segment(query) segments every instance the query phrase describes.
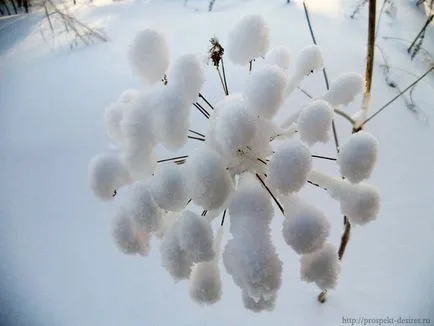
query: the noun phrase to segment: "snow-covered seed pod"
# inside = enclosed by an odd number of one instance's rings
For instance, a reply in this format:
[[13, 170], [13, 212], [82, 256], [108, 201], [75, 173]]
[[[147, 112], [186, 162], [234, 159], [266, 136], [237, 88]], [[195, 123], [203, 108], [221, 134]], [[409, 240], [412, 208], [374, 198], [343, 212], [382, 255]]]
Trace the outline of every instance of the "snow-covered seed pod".
[[112, 199], [116, 194], [117, 189], [131, 182], [130, 176], [124, 164], [117, 154], [103, 153], [96, 156], [90, 160], [88, 168], [88, 176], [91, 188], [95, 194], [100, 198], [106, 200]]
[[125, 209], [121, 209], [118, 213], [113, 222], [112, 231], [112, 235], [115, 243], [118, 249], [122, 252], [126, 254], [139, 254], [145, 257], [148, 253], [150, 248], [150, 234], [142, 231], [137, 230], [134, 223], [128, 215], [128, 213]]
[[205, 209], [210, 210], [217, 209], [223, 205], [233, 189], [232, 181], [224, 166], [221, 158], [216, 152], [204, 147], [202, 147], [195, 150], [188, 158], [185, 166], [186, 170], [187, 187], [194, 203], [201, 206]]
[[155, 132], [160, 142], [169, 150], [176, 150], [182, 148], [185, 144], [188, 137], [190, 105], [191, 102], [182, 94], [182, 90], [176, 85], [172, 83], [162, 89], [155, 104], [156, 113], [155, 111]]
[[180, 246], [179, 231], [179, 224], [175, 222], [169, 230], [167, 231], [161, 244], [160, 250], [162, 259], [162, 265], [169, 273], [174, 280], [178, 281], [189, 278], [191, 273], [193, 262], [190, 256], [186, 252], [182, 250]]
[[144, 82], [152, 84], [161, 80], [169, 65], [169, 53], [168, 46], [164, 37], [160, 32], [150, 29], [146, 29], [146, 30], [139, 32], [136, 36], [129, 50], [129, 61], [134, 73], [140, 76]]
[[244, 101], [239, 98], [234, 98], [225, 102], [225, 105], [221, 106], [215, 116], [214, 135], [215, 138], [223, 152], [231, 156], [235, 155], [240, 150], [244, 149], [255, 135], [257, 126], [256, 120], [257, 120], [254, 114], [246, 109]]
[[183, 167], [181, 166], [167, 164], [156, 170], [151, 186], [153, 196], [159, 207], [165, 210], [172, 211], [180, 211], [186, 206], [189, 196], [186, 179]]
[[295, 75], [301, 78], [314, 72], [324, 67], [324, 60], [321, 51], [319, 47], [315, 45], [311, 45], [304, 48], [298, 55], [295, 62], [295, 71], [296, 71]]
[[246, 291], [242, 291], [242, 298], [244, 306], [247, 310], [258, 313], [264, 311], [271, 311], [274, 309], [276, 300], [277, 298], [277, 293], [273, 295], [266, 299], [262, 298], [261, 297], [258, 301], [252, 298], [248, 295]]
[[158, 206], [153, 197], [149, 185], [143, 182], [139, 182], [134, 184], [130, 194], [130, 203], [128, 207], [129, 211], [128, 211], [133, 220], [136, 224], [138, 229], [148, 232], [154, 232], [160, 229], [161, 221], [163, 212]]
[[330, 225], [323, 212], [315, 207], [299, 201], [295, 201], [288, 207], [285, 206], [285, 212], [286, 218], [284, 219], [282, 232], [286, 243], [293, 248], [294, 251], [299, 254], [303, 254], [310, 253], [319, 249], [323, 246], [329, 234]]
[[233, 278], [234, 282], [252, 298], [258, 300], [262, 297], [267, 297], [271, 296], [277, 292], [281, 285], [281, 281], [282, 263], [277, 254], [275, 248], [268, 237], [252, 237], [246, 236], [239, 236], [228, 241], [223, 254], [223, 260], [226, 270]]
[[300, 113], [298, 118], [297, 125], [301, 140], [305, 142], [310, 145], [319, 142], [325, 143], [329, 140], [333, 117], [333, 110], [331, 106], [325, 101], [321, 100], [314, 101], [308, 106], [302, 109]]
[[291, 139], [284, 142], [277, 150], [271, 159], [268, 165], [269, 167], [269, 172], [268, 179], [270, 186], [276, 189], [283, 194], [286, 194], [299, 191], [303, 187], [307, 180], [307, 176], [312, 167], [312, 158], [309, 149], [302, 143], [300, 141]]
[[213, 247], [213, 234], [211, 226], [207, 221], [191, 211], [185, 211], [178, 220], [179, 228], [180, 248], [184, 251], [191, 257], [192, 261], [196, 263], [210, 260], [214, 258], [215, 254]]
[[187, 54], [177, 58], [171, 67], [169, 73], [169, 85], [174, 84], [180, 89], [187, 102], [190, 104], [196, 100], [205, 80], [203, 66], [199, 59], [195, 55], [191, 54]]
[[287, 78], [282, 69], [276, 66], [266, 66], [252, 73], [247, 80], [243, 93], [247, 108], [254, 113], [262, 116], [266, 118], [271, 119], [277, 112], [284, 99], [284, 94], [287, 84]]
[[353, 101], [355, 97], [363, 92], [364, 82], [364, 78], [360, 74], [354, 73], [345, 73], [332, 82], [329, 91], [320, 98], [328, 102], [331, 106], [335, 107], [341, 105], [346, 105]]
[[246, 173], [239, 179], [237, 189], [233, 197], [229, 208], [230, 222], [230, 230], [233, 236], [236, 237], [242, 233], [246, 234], [253, 237], [258, 234], [261, 236], [269, 235], [269, 225], [272, 219], [274, 212], [270, 197], [261, 186], [258, 180], [253, 175]]
[[214, 238], [214, 250], [216, 254], [213, 260], [196, 264], [193, 268], [190, 278], [190, 295], [193, 300], [199, 304], [203, 304], [208, 305], [213, 304], [220, 300], [222, 293], [222, 285], [219, 268], [219, 255], [222, 237], [222, 227], [217, 232]]
[[276, 65], [282, 69], [285, 70], [289, 68], [291, 57], [291, 51], [288, 47], [284, 46], [279, 46], [270, 50], [267, 54], [265, 58], [266, 62], [270, 65]]
[[104, 118], [106, 130], [108, 137], [113, 141], [118, 144], [122, 144], [124, 140], [123, 141], [123, 137], [121, 127], [121, 122], [124, 116], [124, 112], [128, 109], [128, 105], [124, 103], [112, 103], [105, 109]]
[[118, 103], [129, 104], [131, 104], [135, 103], [139, 100], [142, 93], [141, 91], [134, 89], [129, 89], [124, 91], [123, 91], [118, 100]]
[[340, 270], [340, 265], [338, 259], [337, 251], [336, 247], [328, 243], [321, 248], [311, 253], [303, 255], [300, 259], [301, 265], [301, 278], [305, 281], [314, 283], [322, 290], [335, 288]]
[[349, 218], [352, 223], [362, 225], [375, 220], [378, 214], [380, 207], [380, 196], [378, 190], [374, 187], [370, 185], [362, 183], [355, 185], [353, 185], [347, 182], [343, 182], [340, 186], [335, 189], [329, 190], [332, 196], [340, 201], [341, 212]]
[[237, 64], [244, 65], [257, 58], [263, 56], [267, 53], [269, 46], [269, 30], [267, 25], [261, 15], [247, 15], [242, 18], [234, 27], [230, 32], [228, 38], [227, 52], [230, 60]]
[[374, 168], [377, 159], [378, 143], [375, 137], [368, 133], [363, 131], [351, 135], [347, 142], [343, 145], [339, 154], [338, 155], [338, 163], [340, 167], [341, 175], [347, 178], [351, 183], [357, 183], [365, 179], [369, 178]]
[[153, 156], [152, 151], [157, 143], [157, 138], [154, 129], [154, 116], [150, 98], [141, 97], [134, 105], [133, 109], [126, 111], [121, 122], [121, 131], [125, 141], [125, 148], [123, 156], [124, 161], [131, 175], [134, 180], [142, 179], [150, 175], [153, 171], [155, 167], [155, 159]]

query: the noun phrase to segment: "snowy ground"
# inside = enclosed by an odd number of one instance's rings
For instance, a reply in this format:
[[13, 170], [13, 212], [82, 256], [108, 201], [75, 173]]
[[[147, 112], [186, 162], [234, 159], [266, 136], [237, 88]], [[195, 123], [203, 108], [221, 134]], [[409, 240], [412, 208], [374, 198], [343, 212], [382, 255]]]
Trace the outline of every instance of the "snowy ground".
[[[294, 52], [311, 43], [300, 1], [287, 6], [283, 0], [228, 0], [216, 2], [215, 13], [206, 13], [206, 1], [191, 0], [186, 8], [182, 1], [156, 0], [102, 3], [76, 8], [75, 14], [88, 23], [103, 26], [110, 38], [110, 42], [72, 51], [62, 47], [52, 52], [39, 35], [39, 15], [0, 20], [0, 252], [1, 324], [18, 325], [268, 325], [343, 325], [343, 318], [401, 317], [428, 318], [434, 323], [434, 239], [434, 143], [434, 98], [432, 74], [415, 89], [414, 96], [418, 109], [425, 113], [418, 116], [408, 110], [401, 98], [368, 125], [368, 129], [377, 136], [380, 144], [379, 162], [370, 181], [381, 190], [382, 206], [378, 220], [362, 228], [355, 228], [342, 265], [342, 271], [337, 290], [330, 292], [328, 303], [321, 305], [316, 301], [317, 289], [300, 281], [298, 258], [284, 242], [281, 235], [282, 216], [276, 215], [273, 224], [274, 241], [284, 265], [283, 282], [275, 310], [270, 313], [255, 314], [244, 310], [238, 289], [223, 271], [223, 299], [215, 305], [204, 309], [190, 300], [186, 282], [175, 284], [160, 264], [159, 243], [154, 240], [151, 255], [145, 259], [124, 256], [115, 249], [110, 236], [110, 220], [117, 204], [99, 202], [90, 191], [87, 179], [88, 159], [109, 145], [104, 131], [102, 115], [105, 107], [125, 89], [142, 87], [140, 81], [132, 75], [126, 57], [127, 47], [137, 31], [149, 26], [161, 29], [167, 35], [172, 57], [187, 52], [205, 54], [210, 36], [218, 35], [224, 45], [228, 30], [243, 13], [261, 13], [270, 24], [273, 45], [288, 44]], [[355, 21], [348, 18], [354, 1], [311, 0], [310, 5], [316, 37], [324, 52], [328, 72], [331, 79], [348, 70], [363, 73], [367, 19], [366, 8]], [[392, 77], [402, 88], [427, 69], [427, 58], [423, 55], [411, 62], [405, 51], [407, 42], [383, 40], [381, 36], [392, 36], [411, 40], [422, 24], [422, 14], [405, 0], [399, 0], [397, 19], [384, 16], [378, 41], [393, 66], [404, 70], [392, 69]], [[320, 207], [324, 207], [332, 223], [331, 241], [338, 245], [342, 222], [337, 205], [315, 188], [305, 188], [303, 193]], [[372, 103], [373, 111], [397, 93], [385, 84], [380, 67], [381, 57], [377, 54]], [[223, 96], [216, 73], [210, 67], [204, 92], [214, 101]], [[227, 64], [230, 91], [239, 90], [247, 70]], [[317, 96], [324, 90], [322, 75], [316, 74], [303, 83], [304, 87]], [[298, 93], [290, 98], [282, 117], [306, 102], [305, 95]], [[340, 138], [344, 139], [350, 131], [344, 121], [337, 119]], [[315, 148], [320, 153], [334, 156], [334, 148], [331, 144]], [[425, 47], [434, 54], [433, 31], [427, 34]], [[201, 130], [202, 117], [194, 112], [192, 121], [197, 130]], [[322, 162], [317, 167], [337, 173], [333, 164]], [[360, 105], [360, 98], [347, 109], [354, 113]]]

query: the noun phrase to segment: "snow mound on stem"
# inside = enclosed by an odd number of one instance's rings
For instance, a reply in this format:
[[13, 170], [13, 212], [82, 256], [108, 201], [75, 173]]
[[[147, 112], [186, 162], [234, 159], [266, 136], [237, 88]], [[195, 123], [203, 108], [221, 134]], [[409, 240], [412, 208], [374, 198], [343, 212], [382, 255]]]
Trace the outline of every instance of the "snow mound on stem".
[[164, 37], [160, 32], [150, 29], [146, 29], [146, 30], [139, 32], [136, 36], [129, 50], [129, 61], [134, 73], [140, 76], [143, 81], [150, 84], [157, 82], [161, 80], [169, 65], [169, 53], [168, 46]]
[[284, 70], [288, 69], [290, 64], [291, 58], [291, 51], [288, 47], [284, 46], [279, 46], [272, 49], [267, 53], [266, 58], [265, 57], [266, 61], [269, 65], [276, 65], [282, 69]]
[[319, 249], [323, 246], [329, 234], [330, 225], [323, 212], [313, 206], [298, 200], [293, 200], [289, 207], [285, 207], [285, 216], [282, 233], [286, 243], [293, 248], [294, 251], [299, 254], [305, 254], [310, 253]]
[[302, 109], [299, 115], [297, 124], [300, 135], [301, 140], [311, 145], [317, 142], [322, 142], [324, 143], [328, 141], [330, 136], [330, 131], [332, 126], [333, 116], [333, 110], [331, 106], [325, 101], [321, 100], [316, 100], [306, 107]]
[[268, 165], [269, 167], [269, 173], [268, 178], [270, 186], [276, 189], [283, 194], [287, 194], [293, 192], [298, 192], [303, 187], [307, 180], [307, 176], [312, 167], [312, 158], [309, 149], [302, 143], [300, 141], [291, 139], [284, 142], [277, 150], [271, 159]]
[[187, 186], [193, 202], [207, 210], [217, 209], [223, 205], [233, 189], [232, 181], [224, 166], [221, 158], [216, 152], [205, 147], [202, 147], [197, 149], [188, 157], [185, 168], [186, 168]]
[[269, 30], [267, 25], [261, 15], [247, 15], [240, 20], [229, 33], [227, 51], [230, 60], [237, 64], [245, 65], [256, 58], [263, 56], [267, 53], [269, 46]]
[[267, 66], [265, 67], [253, 72], [248, 79], [243, 92], [243, 96], [246, 102], [247, 108], [254, 113], [270, 119], [276, 114], [284, 98], [284, 94], [287, 84], [287, 78], [284, 72], [278, 66]]
[[157, 232], [160, 228], [163, 212], [158, 206], [153, 197], [149, 185], [143, 182], [139, 182], [134, 184], [130, 194], [130, 202], [128, 206], [129, 210], [129, 213], [139, 229], [148, 232]]
[[203, 66], [199, 59], [195, 55], [191, 54], [186, 54], [176, 59], [171, 68], [169, 72], [169, 86], [173, 83], [175, 84], [177, 88], [181, 89], [186, 101], [190, 103], [190, 104], [196, 100], [205, 80]]
[[347, 73], [340, 76], [335, 80], [331, 83], [330, 90], [321, 98], [328, 102], [331, 106], [335, 107], [341, 105], [346, 105], [353, 101], [355, 97], [363, 91], [364, 83], [364, 78], [360, 75], [356, 73]]
[[351, 135], [351, 136], [343, 146], [338, 156], [338, 163], [340, 167], [340, 171], [341, 175], [347, 178], [351, 183], [357, 183], [365, 179], [369, 178], [374, 168], [377, 159], [378, 145], [377, 139], [367, 132], [362, 131]]
[[303, 255], [300, 260], [301, 264], [301, 278], [305, 281], [314, 283], [322, 290], [335, 288], [340, 270], [336, 247], [330, 244], [326, 244], [320, 249], [308, 254]]
[[186, 180], [183, 167], [171, 164], [167, 164], [156, 170], [152, 183], [152, 194], [159, 207], [165, 210], [172, 211], [180, 211], [186, 206], [189, 196]]
[[88, 168], [88, 176], [91, 187], [94, 193], [100, 198], [106, 200], [110, 200], [115, 196], [117, 189], [132, 182], [130, 176], [125, 166], [117, 154], [103, 153], [96, 156], [90, 160]]

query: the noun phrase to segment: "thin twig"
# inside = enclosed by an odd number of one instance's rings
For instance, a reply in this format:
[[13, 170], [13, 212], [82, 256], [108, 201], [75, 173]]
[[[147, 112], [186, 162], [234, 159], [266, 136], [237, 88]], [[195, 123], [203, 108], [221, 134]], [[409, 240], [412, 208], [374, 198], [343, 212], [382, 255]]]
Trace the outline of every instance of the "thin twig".
[[205, 210], [201, 213], [201, 216], [204, 216], [202, 217], [206, 216], [208, 211], [206, 210]]
[[408, 86], [397, 95], [389, 101], [363, 122], [361, 124], [359, 128], [359, 130], [368, 122], [371, 120], [385, 109], [397, 99], [402, 95], [405, 93], [414, 86], [432, 71], [434, 70], [434, 65], [433, 64], [427, 71]]
[[267, 165], [267, 162], [259, 158], [256, 159], [265, 165]]
[[334, 112], [339, 115], [346, 119], [347, 121], [351, 123], [351, 125], [354, 125], [355, 123], [354, 119], [353, 119], [346, 113], [338, 109], [334, 109]]
[[249, 73], [251, 73], [252, 69], [252, 60], [250, 60], [249, 63]]
[[218, 73], [222, 87], [225, 95], [228, 95], [225, 86], [222, 75], [218, 66], [217, 65], [216, 69]]
[[221, 57], [221, 61], [223, 76], [226, 92], [225, 91], [226, 95], [229, 95], [229, 92], [226, 78], [225, 69], [224, 65], [223, 56]]
[[320, 186], [320, 185], [309, 180], [307, 180], [307, 183], [319, 188], [323, 189], [323, 190], [327, 191], [327, 188]]
[[314, 158], [317, 158], [326, 160], [337, 161], [337, 159], [335, 158], [329, 157], [318, 155], [312, 155], [314, 154], [310, 155]]
[[205, 138], [205, 135], [196, 131], [192, 130], [193, 129], [188, 129], [188, 131], [190, 131], [192, 133], [198, 135], [196, 136], [200, 136], [204, 138]]
[[225, 209], [223, 213], [223, 216], [221, 222], [221, 226], [225, 225], [224, 224], [226, 214], [227, 210]]
[[299, 86], [297, 86], [297, 90], [298, 89], [309, 98], [312, 99], [313, 99], [313, 96], [304, 89]]
[[199, 97], [204, 100], [207, 105], [213, 110], [214, 110], [214, 108], [206, 98], [200, 93], [199, 92]]
[[341, 260], [343, 259], [343, 256], [348, 243], [350, 238], [351, 228], [351, 224], [347, 218], [346, 218], [344, 232], [341, 238], [341, 241], [340, 246], [338, 252], [338, 259]]
[[192, 104], [200, 111], [198, 112], [200, 112], [208, 119], [209, 119], [209, 115], [201, 109], [202, 108], [195, 103]]
[[188, 136], [189, 139], [195, 139], [193, 140], [203, 141], [201, 142], [205, 141], [205, 138], [196, 137], [192, 136]]
[[[317, 42], [315, 37], [308, 10], [306, 3], [303, 0], [303, 4], [305, 15], [308, 25], [312, 40], [315, 45], [317, 45]], [[332, 123], [332, 130], [335, 144], [336, 152], [339, 153], [340, 147], [336, 128], [335, 123], [333, 118]], [[327, 73], [325, 67], [323, 69], [323, 75], [327, 91], [328, 89], [329, 91], [329, 82]]]
[[259, 175], [260, 174], [256, 174], [256, 176], [267, 191], [275, 202], [278, 207], [283, 215], [284, 215], [284, 211], [283, 206], [282, 206], [274, 195], [262, 179]]
[[164, 159], [158, 160], [157, 163], [161, 163], [171, 161], [175, 161], [180, 159], [184, 159], [188, 158], [188, 155], [185, 155], [181, 156], [175, 157]]

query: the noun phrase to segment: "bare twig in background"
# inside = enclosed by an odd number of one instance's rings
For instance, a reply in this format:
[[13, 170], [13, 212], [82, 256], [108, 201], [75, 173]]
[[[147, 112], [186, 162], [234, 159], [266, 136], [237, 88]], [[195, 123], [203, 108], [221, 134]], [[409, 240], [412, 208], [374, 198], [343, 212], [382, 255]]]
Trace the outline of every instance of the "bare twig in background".
[[350, 18], [354, 18], [356, 14], [358, 14], [363, 7], [368, 3], [368, 0], [360, 0], [353, 12], [350, 16]]
[[409, 90], [425, 77], [431, 72], [434, 70], [434, 65], [433, 65], [422, 75], [416, 80], [408, 86], [396, 96], [389, 101], [363, 122], [361, 124], [360, 129], [368, 122], [384, 110], [397, 99], [403, 94]]
[[[58, 5], [51, 0], [45, 0], [41, 3], [52, 34], [53, 40], [56, 36], [56, 30], [59, 35], [65, 34], [68, 40], [71, 49], [78, 46], [79, 42], [85, 45], [89, 45], [95, 43], [95, 41], [104, 42], [108, 40], [104, 32], [90, 27], [78, 20], [78, 19], [68, 12], [67, 8], [60, 9]], [[58, 26], [63, 26], [63, 29], [58, 28]], [[45, 39], [44, 34], [43, 37]]]
[[424, 38], [426, 29], [434, 18], [434, 14], [432, 13], [431, 13], [424, 25], [411, 44], [407, 50], [407, 52], [412, 55], [411, 56], [412, 59], [416, 56], [420, 49], [423, 43]]

